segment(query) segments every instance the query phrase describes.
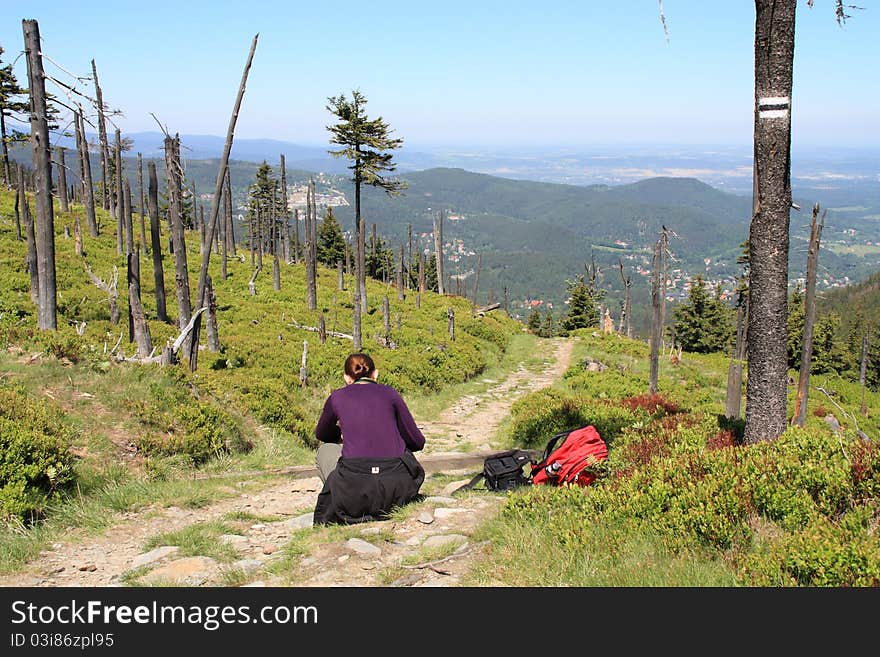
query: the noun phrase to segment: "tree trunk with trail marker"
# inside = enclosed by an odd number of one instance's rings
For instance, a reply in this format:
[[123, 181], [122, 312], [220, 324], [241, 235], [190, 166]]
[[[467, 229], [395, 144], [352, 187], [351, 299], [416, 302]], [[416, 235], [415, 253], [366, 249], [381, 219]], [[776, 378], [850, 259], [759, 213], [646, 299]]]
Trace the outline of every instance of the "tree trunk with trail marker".
[[74, 118], [76, 129], [76, 139], [80, 163], [81, 185], [83, 204], [85, 208], [86, 219], [91, 237], [97, 237], [99, 233], [95, 211], [95, 204], [90, 160], [84, 130], [84, 121], [81, 113], [75, 113]]
[[56, 283], [54, 217], [52, 198], [52, 173], [44, 70], [40, 50], [40, 38], [37, 20], [22, 20], [29, 85], [31, 144], [34, 170], [35, 212], [34, 220], [39, 283], [38, 328], [44, 330], [53, 330], [57, 328], [57, 292]]
[[148, 164], [148, 192], [147, 201], [150, 220], [151, 241], [155, 290], [157, 313], [157, 320], [168, 323], [166, 304], [166, 293], [164, 281], [163, 263], [158, 202], [158, 182], [155, 162], [151, 161]]
[[58, 157], [58, 178], [57, 189], [61, 212], [69, 212], [69, 204], [66, 171], [65, 152], [65, 148], [59, 145], [56, 150]]
[[804, 316], [803, 341], [797, 391], [793, 416], [792, 424], [801, 427], [805, 425], [813, 342], [813, 338], [816, 310], [816, 290], [817, 264], [822, 232], [827, 211], [823, 213], [819, 221], [818, 217], [820, 208], [818, 202], [813, 208], [806, 272], [806, 285], [804, 305]]
[[649, 394], [656, 394], [658, 390], [659, 366], [659, 355], [662, 329], [661, 318], [661, 302], [660, 297], [661, 291], [662, 245], [659, 239], [655, 244], [653, 259], [652, 286], [652, 317], [650, 343], [650, 365]]
[[758, 331], [751, 330], [748, 342], [748, 364], [745, 443], [777, 439], [787, 428], [787, 318], [789, 223], [791, 202], [790, 169], [791, 122], [790, 105], [792, 86], [796, 0], [756, 0], [755, 59], [754, 165], [757, 179], [755, 210], [749, 233], [749, 328], [760, 327]]

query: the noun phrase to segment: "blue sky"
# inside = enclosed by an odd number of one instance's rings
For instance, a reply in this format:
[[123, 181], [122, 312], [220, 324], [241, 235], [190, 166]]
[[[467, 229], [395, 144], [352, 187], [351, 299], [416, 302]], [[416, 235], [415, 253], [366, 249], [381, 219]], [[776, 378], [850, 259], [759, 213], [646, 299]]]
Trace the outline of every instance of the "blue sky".
[[[45, 53], [70, 72], [87, 75], [94, 57], [107, 103], [125, 114], [118, 122], [124, 133], [157, 129], [151, 111], [174, 133], [224, 135], [251, 39], [260, 36], [235, 136], [242, 138], [270, 138], [315, 145], [327, 144], [327, 97], [359, 88], [369, 99], [368, 114], [385, 118], [409, 146], [527, 146], [640, 143], [750, 145], [752, 134], [754, 2], [747, 0], [664, 0], [663, 5], [670, 40], [666, 41], [657, 0], [446, 1], [442, 3], [408, 2], [187, 1], [117, 2], [31, 0], [13, 7], [4, 0], [0, 29], [4, 64], [12, 61], [23, 48], [21, 18], [38, 19]], [[863, 2], [842, 28], [835, 22], [833, 0], [798, 3], [792, 112], [794, 143], [804, 146], [880, 146], [880, 89], [876, 83], [880, 60], [880, 4]], [[27, 79], [23, 56], [14, 67], [20, 80]], [[70, 79], [47, 60], [48, 73]]]

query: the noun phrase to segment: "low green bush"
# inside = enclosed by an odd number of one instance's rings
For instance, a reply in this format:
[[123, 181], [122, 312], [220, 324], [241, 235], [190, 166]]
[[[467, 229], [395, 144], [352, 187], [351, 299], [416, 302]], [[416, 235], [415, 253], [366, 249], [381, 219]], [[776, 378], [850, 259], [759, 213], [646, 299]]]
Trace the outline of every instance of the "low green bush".
[[69, 449], [74, 433], [62, 422], [63, 413], [48, 401], [31, 397], [23, 388], [16, 386], [0, 385], [0, 517], [17, 517], [23, 520], [41, 517], [47, 506], [74, 480], [73, 457]]

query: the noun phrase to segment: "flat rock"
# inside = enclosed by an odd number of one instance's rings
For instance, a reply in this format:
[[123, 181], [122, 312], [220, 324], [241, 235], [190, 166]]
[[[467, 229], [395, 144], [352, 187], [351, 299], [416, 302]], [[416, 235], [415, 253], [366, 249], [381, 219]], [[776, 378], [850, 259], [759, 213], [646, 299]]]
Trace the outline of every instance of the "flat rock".
[[131, 564], [131, 568], [137, 568], [151, 564], [177, 553], [181, 549], [177, 546], [161, 546], [149, 551], [136, 556]]
[[468, 512], [468, 509], [457, 508], [453, 508], [441, 507], [435, 509], [433, 513], [435, 518], [440, 519], [448, 518], [454, 515]]
[[382, 533], [384, 531], [378, 527], [367, 527], [360, 530], [361, 535], [377, 535]]
[[447, 497], [451, 495], [451, 493], [467, 483], [469, 483], [470, 479], [463, 479], [461, 480], [453, 481], [446, 485], [441, 491], [440, 497]]
[[314, 526], [313, 525], [314, 513], [310, 512], [308, 513], [304, 513], [285, 522], [286, 526], [291, 530], [297, 530]]
[[429, 537], [424, 540], [421, 547], [432, 548], [444, 546], [455, 543], [466, 543], [468, 539], [466, 536], [459, 534], [437, 534]]
[[217, 569], [218, 564], [213, 558], [199, 556], [177, 559], [157, 568], [146, 575], [142, 580], [145, 584], [157, 584], [162, 583], [175, 584], [181, 586], [200, 586], [210, 579]]
[[421, 523], [426, 524], [430, 524], [434, 522], [434, 516], [432, 512], [428, 511], [423, 511], [418, 515], [417, 520]]
[[351, 538], [345, 542], [344, 547], [348, 550], [362, 556], [377, 556], [381, 554], [381, 549], [374, 545], [362, 539], [356, 538]]
[[233, 562], [232, 566], [243, 571], [247, 574], [250, 574], [260, 569], [263, 564], [260, 560], [254, 559], [244, 559]]
[[310, 492], [319, 491], [323, 486], [323, 485], [319, 477], [311, 477], [297, 480], [292, 484], [291, 492]]

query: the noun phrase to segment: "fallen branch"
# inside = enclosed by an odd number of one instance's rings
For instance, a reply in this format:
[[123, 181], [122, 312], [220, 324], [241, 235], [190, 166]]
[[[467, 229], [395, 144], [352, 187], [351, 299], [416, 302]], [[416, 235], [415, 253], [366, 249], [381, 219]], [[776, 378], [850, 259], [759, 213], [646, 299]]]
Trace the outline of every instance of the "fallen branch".
[[475, 312], [481, 316], [490, 311], [497, 309], [501, 307], [501, 303], [493, 303], [475, 310]]
[[437, 565], [465, 555], [471, 552], [481, 548], [489, 543], [489, 541], [485, 541], [475, 544], [471, 544], [465, 543], [457, 548], [454, 552], [446, 557], [428, 562], [412, 565], [402, 565], [401, 567], [407, 569], [429, 569], [439, 574], [450, 575], [451, 572], [436, 568]]
[[[849, 417], [849, 415], [823, 387], [817, 386], [816, 389], [826, 395], [826, 396], [840, 411], [845, 417]], [[839, 433], [837, 433], [839, 443], [843, 454], [846, 459], [851, 460], [845, 449]], [[861, 433], [858, 427], [858, 425], [854, 418], [850, 418], [852, 419], [858, 433]]]
[[196, 321], [202, 313], [206, 311], [208, 307], [203, 306], [194, 313], [186, 326], [171, 346], [173, 353], [177, 353], [188, 335], [192, 331]]
[[[306, 330], [314, 332], [320, 332], [320, 329], [317, 327], [308, 326], [300, 324], [295, 321], [290, 321], [288, 325], [302, 330]], [[326, 331], [326, 335], [345, 339], [354, 340], [352, 335], [339, 332], [331, 331]]]

